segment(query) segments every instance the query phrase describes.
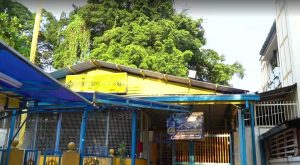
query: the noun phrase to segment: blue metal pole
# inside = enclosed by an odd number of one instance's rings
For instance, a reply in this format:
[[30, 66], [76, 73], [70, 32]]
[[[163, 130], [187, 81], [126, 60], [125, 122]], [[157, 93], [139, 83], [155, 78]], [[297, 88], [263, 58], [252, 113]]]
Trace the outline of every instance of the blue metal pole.
[[245, 162], [244, 153], [243, 155], [244, 151], [244, 146], [243, 142], [244, 144], [243, 131], [243, 125], [242, 123], [244, 122], [242, 118], [242, 111], [240, 108], [238, 111], [239, 130], [239, 136], [240, 140], [239, 138], [240, 144], [240, 157], [241, 165], [245, 165], [244, 162]]
[[135, 158], [136, 142], [136, 121], [137, 115], [135, 109], [132, 113], [132, 135], [131, 150], [131, 165], [135, 165]]
[[253, 165], [257, 165], [256, 151], [255, 136], [255, 122], [254, 109], [254, 105], [252, 104], [250, 104], [250, 112], [251, 118], [250, 116], [251, 122], [251, 128], [252, 144], [252, 153]]
[[241, 116], [242, 118], [242, 128], [243, 140], [243, 144], [242, 142], [243, 146], [243, 150], [244, 164], [242, 165], [247, 165], [247, 159], [246, 148], [246, 144], [245, 129], [245, 117], [244, 119], [245, 115], [244, 117], [245, 113], [244, 115], [245, 110], [246, 109], [242, 110]]
[[15, 109], [12, 113], [12, 115], [10, 123], [10, 128], [8, 140], [7, 146], [6, 157], [5, 161], [5, 165], [8, 165], [9, 160], [10, 156], [11, 144], [14, 136], [14, 132], [16, 117], [16, 111]]
[[55, 152], [59, 152], [60, 137], [61, 127], [62, 117], [62, 113], [59, 113], [57, 124], [56, 133], [55, 149]]
[[79, 148], [80, 158], [80, 165], [84, 164], [83, 163], [84, 152], [85, 144], [86, 127], [87, 124], [88, 112], [86, 109], [83, 113], [81, 125], [80, 136]]
[[261, 161], [261, 165], [267, 165], [267, 163], [264, 147], [264, 143], [261, 139], [259, 142], [260, 149]]

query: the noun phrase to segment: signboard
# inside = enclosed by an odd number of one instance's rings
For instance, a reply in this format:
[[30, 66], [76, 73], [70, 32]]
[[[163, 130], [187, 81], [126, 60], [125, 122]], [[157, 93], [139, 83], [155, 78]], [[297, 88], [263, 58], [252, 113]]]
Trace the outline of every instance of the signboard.
[[174, 113], [168, 118], [167, 123], [167, 132], [171, 137], [172, 140], [194, 140], [204, 138], [204, 121], [203, 112], [194, 112], [192, 113]]
[[109, 74], [90, 74], [74, 75], [70, 75], [66, 76], [66, 78], [65, 85], [71, 89], [76, 92], [95, 92], [116, 93], [126, 93], [127, 91], [127, 73], [113, 73]]

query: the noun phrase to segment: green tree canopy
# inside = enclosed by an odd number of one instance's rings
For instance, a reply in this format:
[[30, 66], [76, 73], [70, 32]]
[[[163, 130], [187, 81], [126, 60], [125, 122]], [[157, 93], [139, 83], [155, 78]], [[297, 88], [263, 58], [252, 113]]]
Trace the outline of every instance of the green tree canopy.
[[7, 43], [9, 45], [13, 47], [22, 54], [26, 57], [29, 57], [30, 49], [31, 37], [33, 25], [33, 14], [23, 5], [17, 2], [9, 0], [4, 0], [6, 1], [1, 0], [0, 3], [0, 39]]
[[[81, 61], [93, 59], [97, 59], [138, 68], [147, 69], [177, 76], [187, 77], [189, 69], [196, 70], [197, 74], [196, 79], [215, 83], [228, 85], [229, 80], [236, 74], [242, 79], [244, 75], [244, 70], [241, 64], [237, 62], [233, 64], [226, 64], [224, 56], [219, 54], [213, 50], [202, 48], [206, 43], [201, 19], [193, 19], [183, 13], [176, 13], [173, 8], [174, 0], [88, 0], [87, 4], [81, 7], [75, 7], [68, 17], [64, 12], [58, 21], [50, 12], [44, 11], [39, 38], [38, 51], [38, 65], [44, 68], [49, 65], [59, 69], [75, 64]], [[31, 37], [31, 33], [33, 26], [33, 15], [23, 6], [17, 3], [9, 3], [3, 2], [6, 4], [1, 6], [0, 23], [1, 28], [5, 29], [0, 33], [0, 37], [27, 57], [29, 52]], [[21, 8], [18, 11], [14, 8]]]

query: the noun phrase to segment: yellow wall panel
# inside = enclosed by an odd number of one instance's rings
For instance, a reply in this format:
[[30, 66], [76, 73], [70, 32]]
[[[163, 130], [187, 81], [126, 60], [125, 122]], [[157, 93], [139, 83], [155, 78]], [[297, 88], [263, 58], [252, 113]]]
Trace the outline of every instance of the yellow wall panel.
[[[127, 91], [127, 95], [138, 95], [142, 96], [161, 95], [177, 95], [198, 94], [216, 94], [216, 92], [214, 91], [196, 87], [190, 87], [189, 85], [185, 84], [177, 83], [154, 78], [146, 77], [130, 74], [128, 73]], [[94, 69], [96, 70], [92, 70], [85, 72], [79, 74], [95, 74], [114, 73], [121, 73], [119, 72], [114, 70], [104, 69]], [[65, 83], [65, 78], [58, 80], [62, 83]]]
[[[8, 107], [11, 108], [18, 108], [19, 106], [19, 100], [13, 98], [9, 98]], [[6, 96], [4, 94], [0, 94], [0, 106], [3, 106], [4, 108], [6, 100]]]

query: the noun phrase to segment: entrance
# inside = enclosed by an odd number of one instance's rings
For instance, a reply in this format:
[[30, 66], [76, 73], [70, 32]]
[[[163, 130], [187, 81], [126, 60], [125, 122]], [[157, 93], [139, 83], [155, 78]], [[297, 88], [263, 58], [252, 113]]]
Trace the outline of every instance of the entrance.
[[215, 133], [211, 132], [205, 134], [205, 138], [203, 140], [191, 141], [161, 141], [158, 145], [159, 148], [158, 157], [157, 165], [192, 165], [211, 164], [230, 165], [230, 134], [227, 132], [219, 133]]

